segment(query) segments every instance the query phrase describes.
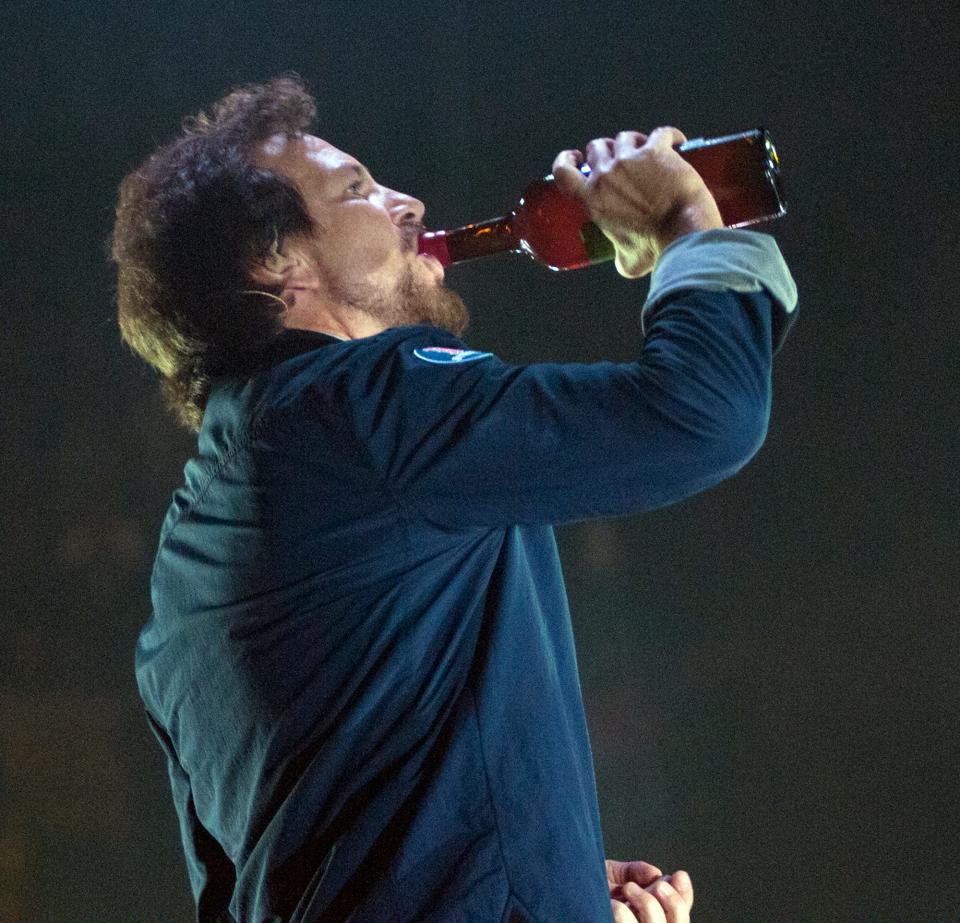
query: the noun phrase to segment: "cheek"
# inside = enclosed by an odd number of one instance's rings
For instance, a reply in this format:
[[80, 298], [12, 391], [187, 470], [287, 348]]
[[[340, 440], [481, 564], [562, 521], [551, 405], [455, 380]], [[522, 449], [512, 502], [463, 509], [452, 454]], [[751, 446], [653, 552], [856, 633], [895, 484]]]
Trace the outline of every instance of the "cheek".
[[401, 266], [403, 257], [397, 232], [387, 216], [361, 212], [329, 228], [324, 241], [331, 266], [347, 276], [364, 277]]

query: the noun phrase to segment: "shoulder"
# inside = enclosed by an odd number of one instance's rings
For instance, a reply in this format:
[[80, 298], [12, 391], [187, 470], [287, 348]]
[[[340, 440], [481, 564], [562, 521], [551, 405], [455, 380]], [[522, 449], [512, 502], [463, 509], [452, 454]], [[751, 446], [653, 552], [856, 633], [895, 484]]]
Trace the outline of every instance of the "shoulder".
[[337, 406], [354, 405], [371, 397], [402, 390], [406, 384], [415, 385], [437, 377], [447, 378], [469, 367], [484, 365], [494, 358], [492, 353], [473, 349], [448, 331], [429, 325], [410, 325], [390, 329], [371, 337], [337, 343], [298, 357], [275, 371], [276, 381], [270, 400], [276, 406], [288, 406], [312, 399], [328, 400]]
[[230, 433], [235, 437], [286, 419], [329, 414], [341, 415], [347, 408], [403, 390], [406, 384], [415, 390], [458, 377], [469, 367], [485, 365], [495, 358], [492, 353], [472, 349], [449, 331], [430, 325], [408, 325], [391, 328], [373, 336], [354, 340], [328, 342], [289, 357], [249, 378], [226, 380], [217, 384], [211, 393], [201, 435], [205, 432], [221, 444]]
[[359, 362], [390, 355], [415, 368], [425, 363], [430, 364], [456, 365], [491, 357], [492, 353], [472, 349], [460, 339], [448, 331], [429, 325], [411, 325], [388, 329], [375, 336], [350, 342], [354, 347], [354, 354]]

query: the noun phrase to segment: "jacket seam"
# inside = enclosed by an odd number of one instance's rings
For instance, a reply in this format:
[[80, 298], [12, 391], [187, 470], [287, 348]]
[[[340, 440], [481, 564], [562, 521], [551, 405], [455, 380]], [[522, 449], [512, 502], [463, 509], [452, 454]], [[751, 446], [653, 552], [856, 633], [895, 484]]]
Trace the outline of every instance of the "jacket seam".
[[[326, 409], [349, 433], [359, 452], [365, 465], [399, 513], [402, 519], [408, 522], [415, 520], [414, 511], [402, 500], [392, 486], [389, 480], [378, 468], [375, 462], [373, 454], [366, 440], [362, 438], [356, 426], [352, 414], [348, 413], [348, 408], [334, 403], [327, 392], [318, 390], [318, 396]], [[296, 411], [292, 408], [289, 416], [294, 416]]]
[[259, 424], [239, 439], [229, 453], [218, 458], [213, 468], [194, 496], [188, 508], [179, 515], [162, 537], [161, 545], [166, 544], [180, 524], [191, 517], [200, 503], [204, 500], [209, 490], [216, 479], [221, 476], [226, 466], [232, 462], [240, 452], [249, 447], [264, 427]]
[[[497, 845], [505, 878], [507, 883], [508, 893], [504, 913], [510, 906], [511, 900], [519, 901], [512, 881], [508, 864], [505, 857], [496, 801], [494, 797], [487, 767], [487, 759], [485, 753], [477, 703], [473, 687], [468, 687], [468, 692], [470, 696], [473, 715], [477, 730], [480, 755], [480, 761], [488, 796], [492, 809], [493, 817], [497, 838]], [[529, 913], [531, 923], [538, 923]]]
[[512, 912], [518, 909], [522, 911], [526, 919], [525, 923], [540, 923], [540, 920], [530, 912], [527, 906], [519, 897], [511, 886], [508, 894], [508, 898], [502, 914], [502, 923], [509, 923], [510, 917], [505, 915], [509, 912], [512, 917]]

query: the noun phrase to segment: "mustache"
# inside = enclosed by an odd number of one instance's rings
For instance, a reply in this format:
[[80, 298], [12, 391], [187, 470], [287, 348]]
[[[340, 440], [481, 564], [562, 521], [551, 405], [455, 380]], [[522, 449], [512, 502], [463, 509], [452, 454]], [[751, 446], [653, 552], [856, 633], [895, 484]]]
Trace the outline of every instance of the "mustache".
[[400, 226], [403, 237], [404, 248], [411, 251], [416, 251], [418, 244], [418, 238], [424, 231], [424, 225], [419, 222], [408, 222]]

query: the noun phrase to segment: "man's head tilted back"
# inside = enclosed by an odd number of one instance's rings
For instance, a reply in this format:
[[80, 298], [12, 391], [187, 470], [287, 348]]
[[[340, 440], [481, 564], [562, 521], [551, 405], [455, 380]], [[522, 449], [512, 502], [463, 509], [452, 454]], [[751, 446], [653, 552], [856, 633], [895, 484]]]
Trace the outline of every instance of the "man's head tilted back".
[[110, 249], [118, 268], [118, 320], [124, 340], [160, 373], [164, 397], [183, 425], [198, 430], [212, 382], [220, 376], [247, 374], [255, 369], [264, 347], [287, 327], [317, 330], [345, 338], [368, 336], [401, 324], [433, 323], [460, 335], [467, 325], [467, 312], [458, 294], [444, 287], [440, 265], [417, 256], [416, 245], [425, 207], [418, 200], [378, 184], [358, 160], [307, 132], [316, 118], [316, 104], [299, 78], [287, 76], [235, 89], [205, 112], [184, 120], [182, 135], [150, 156], [121, 182]]

